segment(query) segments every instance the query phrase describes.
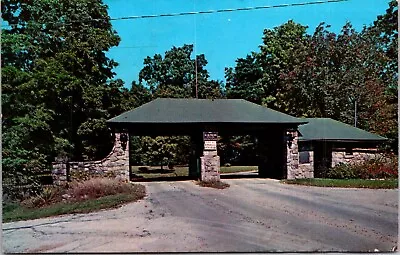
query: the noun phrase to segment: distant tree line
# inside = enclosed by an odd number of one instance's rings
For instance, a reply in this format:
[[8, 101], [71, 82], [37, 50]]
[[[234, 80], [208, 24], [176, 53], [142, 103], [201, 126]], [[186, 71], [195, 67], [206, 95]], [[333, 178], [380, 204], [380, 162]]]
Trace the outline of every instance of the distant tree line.
[[[109, 49], [118, 46], [120, 39], [111, 24], [106, 5], [100, 0], [41, 1], [37, 0], [20, 1], [12, 0], [1, 0], [2, 19], [10, 25], [2, 30], [1, 62], [2, 96], [2, 156], [3, 182], [12, 185], [35, 183], [34, 174], [48, 169], [56, 157], [72, 160], [89, 160], [100, 159], [108, 154], [113, 144], [113, 138], [105, 120], [159, 97], [188, 98], [199, 98], [241, 98], [299, 117], [329, 117], [353, 125], [356, 114], [358, 127], [388, 137], [387, 149], [397, 151], [397, 82], [398, 76], [397, 47], [397, 1], [391, 0], [385, 14], [378, 16], [374, 23], [357, 33], [349, 23], [345, 24], [340, 34], [330, 33], [328, 25], [321, 23], [312, 34], [306, 34], [306, 27], [293, 21], [263, 32], [263, 43], [258, 51], [236, 60], [236, 66], [225, 69], [226, 83], [210, 79], [205, 54], [193, 56], [193, 45], [173, 47], [162, 55], [158, 54], [145, 58], [137, 81], [132, 81], [130, 89], [125, 88], [122, 80], [114, 78], [113, 69], [119, 64], [105, 55]], [[188, 137], [142, 137], [131, 140], [134, 160], [138, 164], [158, 164], [165, 161], [181, 164], [187, 163]], [[242, 154], [250, 154], [253, 143], [250, 137], [222, 138], [220, 146], [223, 161], [232, 160]]]

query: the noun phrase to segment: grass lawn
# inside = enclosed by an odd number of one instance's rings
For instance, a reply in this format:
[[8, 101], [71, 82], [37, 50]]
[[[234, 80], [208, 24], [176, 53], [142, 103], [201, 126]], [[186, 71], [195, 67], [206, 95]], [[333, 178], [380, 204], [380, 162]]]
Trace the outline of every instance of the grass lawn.
[[67, 202], [60, 202], [40, 207], [28, 208], [23, 206], [16, 202], [3, 204], [3, 212], [2, 210], [3, 223], [6, 222], [27, 220], [66, 214], [85, 213], [96, 211], [103, 209], [114, 208], [118, 207], [123, 204], [141, 199], [145, 196], [145, 187], [141, 185], [137, 185], [133, 193], [120, 193], [118, 194], [100, 197], [96, 199], [89, 199], [81, 201]]
[[[154, 171], [154, 173], [142, 173], [138, 170], [139, 166], [132, 166], [131, 168], [134, 173], [139, 176], [146, 178], [170, 177], [183, 176], [188, 176], [188, 171], [189, 171], [187, 166], [183, 167], [175, 167], [173, 171], [168, 171], [168, 167], [164, 167], [165, 172], [161, 173], [160, 171], [160, 167], [152, 167], [151, 166], [150, 171]], [[232, 166], [228, 167], [222, 166], [220, 168], [220, 173], [233, 173], [240, 172], [253, 171], [258, 170], [258, 166]]]
[[292, 184], [312, 186], [327, 187], [333, 187], [354, 188], [359, 188], [382, 189], [394, 189], [398, 188], [398, 179], [376, 180], [352, 179], [329, 179], [315, 178], [313, 179], [307, 179], [287, 180], [283, 180], [280, 182], [287, 184]]

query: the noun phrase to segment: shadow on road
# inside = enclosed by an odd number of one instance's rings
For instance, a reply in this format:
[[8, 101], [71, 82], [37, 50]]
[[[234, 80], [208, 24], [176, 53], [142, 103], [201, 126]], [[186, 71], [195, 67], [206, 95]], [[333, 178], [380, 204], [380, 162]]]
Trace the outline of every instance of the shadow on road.
[[[153, 182], [165, 181], [167, 182], [174, 181], [198, 180], [198, 177], [184, 176], [170, 176], [150, 177], [145, 177], [138, 175], [136, 175], [131, 178], [132, 183], [133, 182]], [[259, 178], [261, 177], [257, 173], [251, 172], [247, 174], [245, 173], [241, 173], [221, 174], [220, 177], [222, 179], [233, 179], [254, 178]]]
[[131, 179], [132, 182], [155, 182], [164, 181], [168, 182], [173, 181], [182, 181], [191, 180], [195, 180], [197, 179], [196, 177], [184, 176], [180, 176], [162, 177], [150, 177], [146, 178], [144, 177], [136, 176]]

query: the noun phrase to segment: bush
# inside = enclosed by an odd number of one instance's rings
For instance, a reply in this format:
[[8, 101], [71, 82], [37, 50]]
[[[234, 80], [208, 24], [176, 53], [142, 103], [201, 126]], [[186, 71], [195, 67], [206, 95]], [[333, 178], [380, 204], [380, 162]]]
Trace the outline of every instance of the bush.
[[354, 179], [358, 177], [357, 170], [353, 165], [341, 163], [336, 166], [330, 169], [327, 173], [326, 177], [332, 179]]
[[28, 208], [38, 208], [64, 201], [68, 202], [88, 200], [89, 199], [94, 199], [106, 196], [124, 193], [135, 193], [138, 185], [134, 185], [121, 181], [119, 181], [113, 178], [93, 178], [91, 179], [78, 182], [76, 181], [68, 184], [63, 187], [59, 186], [53, 187], [45, 187], [40, 194], [24, 199], [21, 203], [22, 206]]
[[382, 157], [368, 160], [364, 162], [355, 164], [340, 164], [336, 166], [329, 170], [327, 174], [327, 178], [338, 179], [353, 179], [357, 178], [362, 179], [387, 179], [398, 178], [398, 161], [397, 157], [393, 156], [385, 158]]
[[33, 208], [42, 207], [51, 204], [59, 202], [62, 200], [63, 188], [61, 187], [44, 187], [41, 193], [37, 195], [30, 197], [29, 198], [22, 201], [21, 204], [25, 207], [29, 208]]
[[219, 189], [224, 189], [229, 187], [231, 186], [227, 183], [226, 183], [219, 181], [206, 182], [204, 181], [198, 181], [197, 184], [202, 187], [209, 187]]
[[392, 157], [388, 159], [386, 159], [380, 158], [368, 160], [359, 166], [359, 170], [360, 174], [359, 177], [363, 179], [379, 179], [398, 178], [398, 164], [397, 157]]
[[132, 191], [134, 187], [132, 184], [126, 183], [115, 179], [103, 178], [94, 178], [81, 182], [76, 182], [72, 183], [66, 193], [74, 200], [83, 200], [97, 198], [110, 195], [114, 195], [120, 193], [128, 193]]

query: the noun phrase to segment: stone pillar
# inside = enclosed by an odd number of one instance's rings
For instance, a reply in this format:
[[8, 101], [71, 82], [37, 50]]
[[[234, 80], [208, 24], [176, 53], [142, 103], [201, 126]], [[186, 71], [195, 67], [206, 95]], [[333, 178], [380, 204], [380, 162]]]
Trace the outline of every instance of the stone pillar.
[[57, 161], [52, 163], [52, 172], [53, 184], [58, 185], [62, 185], [66, 183], [67, 183], [67, 163], [63, 161]]
[[267, 130], [263, 133], [257, 135], [258, 143], [258, 172], [260, 177], [269, 178], [282, 179], [286, 178], [286, 147], [284, 139], [284, 130]]
[[130, 170], [129, 169], [130, 165], [129, 164], [129, 133], [115, 133], [115, 139], [114, 146], [112, 152], [104, 159], [103, 166], [108, 168], [108, 171], [112, 171], [116, 173], [117, 178], [125, 181], [129, 181]]
[[299, 167], [299, 162], [298, 141], [298, 131], [287, 131], [286, 133], [287, 155], [287, 159], [286, 163], [287, 167], [287, 179], [291, 179], [304, 178], [307, 176], [304, 176], [303, 172]]
[[218, 135], [217, 132], [204, 132], [203, 135], [204, 144], [203, 149], [203, 155], [200, 159], [201, 163], [201, 181], [208, 182], [215, 182], [220, 181], [220, 158], [217, 154], [217, 139]]
[[200, 158], [201, 160], [201, 180], [207, 182], [215, 182], [220, 181], [220, 157], [217, 155], [212, 153], [208, 154], [205, 150], [205, 155]]

